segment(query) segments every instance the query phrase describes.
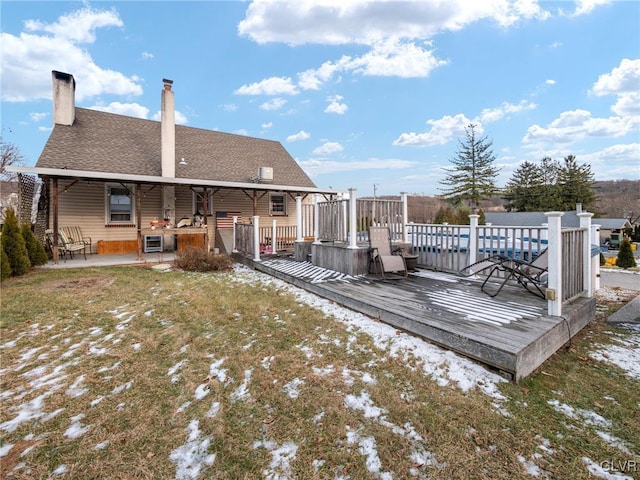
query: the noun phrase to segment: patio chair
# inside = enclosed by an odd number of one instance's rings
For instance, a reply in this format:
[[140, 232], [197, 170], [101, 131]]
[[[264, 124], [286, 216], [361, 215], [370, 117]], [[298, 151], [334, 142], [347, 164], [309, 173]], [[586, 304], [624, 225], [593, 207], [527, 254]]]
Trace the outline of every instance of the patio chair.
[[[545, 299], [545, 291], [548, 275], [548, 250], [544, 249], [535, 259], [530, 262], [499, 256], [493, 256], [466, 267], [461, 271], [472, 272], [468, 274], [476, 274], [483, 271], [490, 271], [482, 284], [481, 290], [492, 297], [497, 296], [509, 280], [515, 280], [528, 291], [533, 294]], [[491, 279], [498, 279], [498, 287], [496, 291], [491, 291], [486, 287]], [[499, 277], [500, 273], [504, 276]]]
[[400, 251], [393, 252], [391, 245], [390, 231], [388, 227], [373, 227], [369, 227], [370, 259], [370, 270], [373, 263], [377, 273], [380, 273], [383, 278], [385, 273], [390, 272], [401, 273], [404, 277], [408, 276], [405, 260]]
[[[58, 231], [58, 252], [66, 263], [66, 257], [67, 253], [73, 260], [73, 253], [82, 250], [85, 261], [86, 259], [86, 244], [83, 242], [71, 242], [62, 231]], [[53, 252], [54, 234], [52, 229], [47, 229], [45, 232], [45, 241], [48, 248]]]
[[89, 253], [92, 253], [92, 238], [84, 235], [83, 234], [80, 226], [63, 226], [59, 229], [66, 237], [70, 243], [74, 244], [82, 242], [89, 249]]

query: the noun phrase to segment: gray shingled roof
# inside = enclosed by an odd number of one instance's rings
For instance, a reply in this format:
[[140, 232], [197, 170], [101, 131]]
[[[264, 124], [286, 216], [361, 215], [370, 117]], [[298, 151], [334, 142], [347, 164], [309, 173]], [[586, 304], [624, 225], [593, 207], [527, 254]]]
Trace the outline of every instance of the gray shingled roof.
[[[539, 226], [548, 222], [545, 212], [485, 212], [485, 221], [497, 226]], [[562, 228], [576, 228], [580, 226], [580, 221], [576, 211], [567, 211], [561, 218], [561, 224]]]
[[[161, 176], [161, 122], [79, 108], [76, 109], [74, 126], [55, 126], [37, 162], [36, 167], [151, 176]], [[314, 184], [280, 143], [274, 141], [178, 125], [175, 130], [176, 140], [176, 177], [216, 181], [248, 183], [254, 181], [260, 167], [273, 167], [273, 184], [314, 188]], [[187, 165], [179, 165], [180, 158], [185, 158]]]
[[593, 218], [591, 223], [601, 225], [600, 230], [613, 230], [622, 229], [632, 226], [627, 219], [617, 218]]

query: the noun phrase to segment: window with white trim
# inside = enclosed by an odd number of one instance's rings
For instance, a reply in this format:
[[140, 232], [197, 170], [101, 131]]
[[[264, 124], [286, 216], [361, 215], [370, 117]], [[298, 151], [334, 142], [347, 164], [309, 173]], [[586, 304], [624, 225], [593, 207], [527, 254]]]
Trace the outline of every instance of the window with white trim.
[[105, 220], [107, 224], [133, 224], [135, 219], [135, 213], [134, 209], [135, 201], [135, 196], [131, 187], [120, 185], [107, 185], [105, 187]]
[[273, 216], [282, 216], [286, 215], [286, 195], [283, 193], [269, 193], [269, 214]]
[[[199, 213], [204, 214], [204, 189], [200, 188], [198, 189], [194, 189], [192, 197], [192, 208], [193, 214]], [[207, 205], [208, 215], [213, 215], [213, 192], [210, 188], [208, 191]]]

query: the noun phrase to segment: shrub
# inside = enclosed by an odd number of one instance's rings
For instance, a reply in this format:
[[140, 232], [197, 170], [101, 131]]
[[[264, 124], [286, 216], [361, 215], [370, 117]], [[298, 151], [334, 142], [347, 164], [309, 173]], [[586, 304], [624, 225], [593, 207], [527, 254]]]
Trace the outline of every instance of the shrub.
[[602, 266], [606, 265], [606, 260], [604, 254], [601, 252], [600, 251], [599, 258], [600, 256], [599, 262], [600, 260], [600, 266]]
[[17, 218], [12, 208], [6, 210], [5, 221], [2, 228], [2, 236], [1, 238], [2, 246], [8, 258], [12, 273], [15, 276], [23, 275], [28, 272], [31, 266], [27, 250], [24, 239], [20, 231]]
[[30, 262], [31, 266], [37, 266], [46, 264], [48, 260], [48, 257], [41, 242], [38, 241], [34, 235], [30, 225], [25, 223], [21, 228], [21, 233], [25, 241], [25, 244]]
[[211, 271], [222, 271], [231, 270], [234, 261], [227, 255], [211, 253], [199, 248], [191, 247], [182, 252], [177, 252], [174, 263], [176, 267], [186, 271], [206, 272]]
[[621, 242], [617, 258], [616, 265], [624, 269], [636, 267], [636, 263], [629, 238], [625, 237]]
[[0, 262], [0, 281], [8, 277], [12, 274], [11, 268], [8, 257], [0, 242], [1, 257]]

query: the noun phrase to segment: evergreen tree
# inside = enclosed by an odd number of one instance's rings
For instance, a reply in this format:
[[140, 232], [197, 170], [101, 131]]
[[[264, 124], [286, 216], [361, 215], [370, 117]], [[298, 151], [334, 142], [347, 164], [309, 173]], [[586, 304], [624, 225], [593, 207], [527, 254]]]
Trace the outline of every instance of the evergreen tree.
[[454, 158], [449, 161], [453, 164], [453, 168], [445, 169], [447, 173], [445, 179], [439, 182], [445, 186], [442, 190], [444, 198], [453, 205], [457, 206], [467, 202], [471, 210], [475, 212], [480, 201], [496, 194], [498, 190], [495, 183], [499, 169], [493, 165], [495, 158], [491, 148], [492, 144], [486, 137], [476, 138], [475, 124], [470, 124], [465, 130], [467, 138], [465, 142], [459, 141], [459, 149]]
[[46, 264], [48, 260], [48, 257], [43, 246], [36, 238], [31, 229], [30, 225], [25, 223], [21, 228], [21, 233], [24, 238], [31, 266], [37, 266]]
[[616, 263], [617, 266], [625, 269], [630, 268], [636, 267], [636, 263], [633, 252], [631, 248], [631, 243], [629, 239], [625, 237], [622, 241], [620, 245]]
[[0, 281], [11, 276], [12, 273], [10, 264], [9, 259], [1, 243], [0, 244], [1, 255], [0, 262]]
[[506, 193], [503, 198], [507, 203], [505, 207], [507, 211], [527, 212], [528, 211], [538, 211], [542, 209], [541, 205], [544, 201], [544, 193], [546, 189], [544, 182], [542, 170], [540, 167], [531, 162], [525, 161], [515, 170], [511, 178], [507, 183], [505, 189]]
[[31, 266], [24, 239], [20, 231], [17, 218], [12, 208], [6, 210], [5, 221], [2, 228], [1, 242], [4, 250], [8, 258], [12, 273], [15, 277], [28, 272]]
[[577, 203], [581, 203], [584, 210], [588, 210], [595, 204], [596, 198], [593, 188], [595, 181], [590, 165], [584, 164], [578, 164], [575, 156], [570, 155], [565, 158], [558, 171], [558, 176], [557, 183], [561, 200], [561, 205], [560, 210], [566, 211], [575, 209]]

